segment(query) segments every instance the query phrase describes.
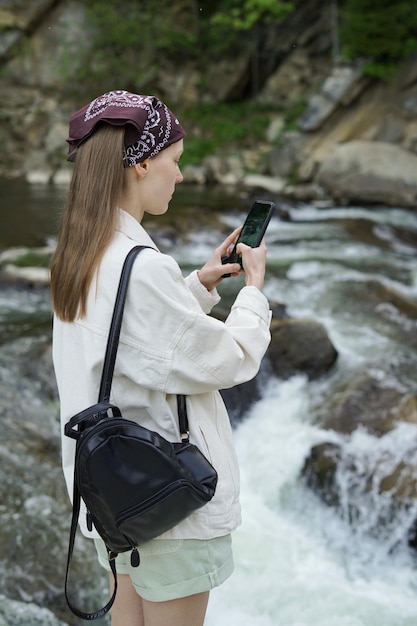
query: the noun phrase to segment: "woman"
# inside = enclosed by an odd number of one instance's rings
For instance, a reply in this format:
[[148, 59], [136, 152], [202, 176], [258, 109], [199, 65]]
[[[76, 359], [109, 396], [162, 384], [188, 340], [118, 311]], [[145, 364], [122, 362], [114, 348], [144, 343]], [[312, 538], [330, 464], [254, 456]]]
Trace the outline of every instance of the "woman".
[[[191, 439], [211, 461], [220, 476], [214, 499], [168, 532], [140, 548], [141, 566], [132, 568], [127, 554], [117, 556], [118, 592], [112, 611], [112, 626], [202, 626], [210, 589], [222, 583], [233, 571], [230, 534], [240, 523], [238, 471], [229, 418], [218, 391], [254, 378], [270, 340], [270, 313], [267, 301], [262, 293], [266, 256], [265, 243], [255, 250], [240, 244], [246, 283], [239, 293], [224, 324], [207, 314], [219, 299], [216, 288], [225, 272], [237, 276], [242, 271], [239, 264], [222, 265], [221, 260], [238, 236], [239, 228], [228, 236], [202, 268], [184, 279], [174, 259], [160, 252], [140, 223], [144, 214], [161, 215], [166, 212], [176, 186], [183, 180], [179, 165], [185, 132], [170, 110], [157, 98], [114, 90], [92, 101], [73, 115], [70, 121], [69, 160], [76, 161], [51, 270], [51, 284], [54, 312], [53, 357], [60, 398], [62, 426], [76, 413], [96, 402], [107, 335], [122, 265], [129, 250], [138, 244], [150, 247], [141, 251], [134, 264], [130, 279], [112, 389], [112, 399], [121, 409], [124, 416], [158, 432], [171, 441], [178, 440], [176, 394], [186, 394]], [[63, 469], [69, 491], [72, 495], [74, 441], [62, 436]], [[109, 571], [105, 546], [96, 531], [88, 531], [82, 514], [79, 519], [83, 534], [94, 539], [101, 565]]]

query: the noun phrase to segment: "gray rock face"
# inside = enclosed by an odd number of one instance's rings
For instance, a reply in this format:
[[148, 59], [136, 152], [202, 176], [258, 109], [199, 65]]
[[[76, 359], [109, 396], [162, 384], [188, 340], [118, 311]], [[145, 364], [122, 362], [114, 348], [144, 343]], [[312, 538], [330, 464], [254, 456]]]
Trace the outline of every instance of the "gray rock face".
[[339, 105], [348, 106], [359, 94], [366, 86], [367, 80], [361, 74], [360, 68], [348, 67], [336, 67], [324, 82], [320, 92], [312, 95], [306, 110], [300, 121], [299, 125], [301, 130], [308, 132], [314, 131], [320, 128], [323, 124], [337, 108]]
[[391, 143], [362, 141], [358, 140], [337, 145], [331, 150], [320, 165], [316, 178], [316, 182], [330, 193], [332, 197], [342, 201], [347, 198], [352, 201], [371, 203], [378, 203], [394, 206], [398, 205], [411, 207], [415, 206], [417, 198], [417, 156]]

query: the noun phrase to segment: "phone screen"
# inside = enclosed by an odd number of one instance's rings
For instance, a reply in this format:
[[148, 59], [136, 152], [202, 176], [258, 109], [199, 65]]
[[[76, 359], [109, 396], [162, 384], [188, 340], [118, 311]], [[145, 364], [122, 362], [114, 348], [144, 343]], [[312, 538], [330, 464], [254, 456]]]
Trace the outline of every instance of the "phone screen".
[[239, 236], [237, 243], [241, 242], [251, 247], [258, 247], [264, 235], [271, 216], [274, 209], [273, 203], [269, 202], [255, 202], [250, 211], [247, 217], [242, 230]]
[[[267, 227], [275, 209], [275, 205], [273, 202], [261, 201], [256, 201], [252, 206], [243, 226], [242, 230], [236, 242], [230, 255], [222, 257], [222, 263], [240, 263], [242, 266], [242, 261], [241, 257], [236, 251], [237, 243], [243, 243], [253, 248], [255, 248], [259, 246], [265, 234]], [[224, 274], [223, 277], [229, 277], [231, 274]]]

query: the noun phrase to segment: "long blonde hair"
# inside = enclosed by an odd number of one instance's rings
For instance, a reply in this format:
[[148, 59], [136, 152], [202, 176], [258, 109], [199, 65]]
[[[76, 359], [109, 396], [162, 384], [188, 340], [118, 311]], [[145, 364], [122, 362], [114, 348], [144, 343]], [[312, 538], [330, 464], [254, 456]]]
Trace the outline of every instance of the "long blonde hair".
[[125, 187], [126, 175], [122, 160], [123, 150], [124, 128], [103, 124], [78, 148], [74, 169], [62, 218], [56, 250], [51, 261], [51, 290], [53, 310], [64, 321], [70, 322], [85, 315], [89, 287], [113, 235], [117, 220], [117, 209], [121, 194]]

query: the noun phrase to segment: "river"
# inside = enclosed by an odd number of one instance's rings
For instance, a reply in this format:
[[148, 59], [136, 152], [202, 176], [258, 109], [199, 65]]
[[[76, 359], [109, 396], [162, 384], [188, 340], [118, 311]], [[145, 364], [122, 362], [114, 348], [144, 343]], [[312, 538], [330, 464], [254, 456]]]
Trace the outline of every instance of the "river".
[[[284, 207], [291, 219], [274, 218], [268, 231], [268, 269], [265, 291], [269, 299], [285, 303], [291, 315], [313, 317], [323, 323], [339, 353], [338, 364], [325, 379], [312, 382], [300, 375], [283, 382], [273, 378], [265, 381], [262, 397], [235, 431], [242, 476], [243, 525], [234, 533], [235, 573], [222, 587], [212, 593], [205, 626], [414, 626], [417, 622], [417, 561], [406, 545], [407, 514], [399, 513], [390, 527], [376, 531], [373, 521], [383, 503], [364, 498], [357, 503], [359, 513], [352, 527], [341, 514], [325, 506], [303, 483], [299, 474], [311, 446], [330, 438], [311, 417], [324, 395], [348, 373], [365, 367], [386, 384], [417, 393], [416, 350], [400, 337], [416, 328], [416, 320], [389, 302], [372, 306], [373, 286], [388, 287], [412, 301], [417, 298], [417, 213], [394, 208], [318, 207], [309, 204]], [[57, 205], [62, 199], [61, 189], [22, 186], [16, 183], [5, 187], [9, 193], [2, 195], [2, 225], [0, 247], [43, 244], [54, 237]], [[361, 430], [341, 443], [369, 465], [382, 454], [406, 457], [417, 443], [417, 425], [404, 423], [380, 440]], [[228, 210], [217, 214], [224, 231], [242, 222], [244, 199], [217, 192], [190, 190], [180, 193], [171, 211], [182, 205], [198, 219], [198, 212], [223, 202]], [[194, 231], [183, 241], [164, 238], [164, 246], [186, 270], [202, 263], [220, 238], [218, 223]], [[49, 317], [47, 295], [7, 289], [0, 301], [0, 325], [6, 325], [17, 311], [25, 315], [29, 335], [37, 333], [36, 316]], [[229, 281], [220, 286], [223, 297], [228, 303], [237, 289], [236, 282]], [[16, 326], [10, 336], [16, 339]]]

